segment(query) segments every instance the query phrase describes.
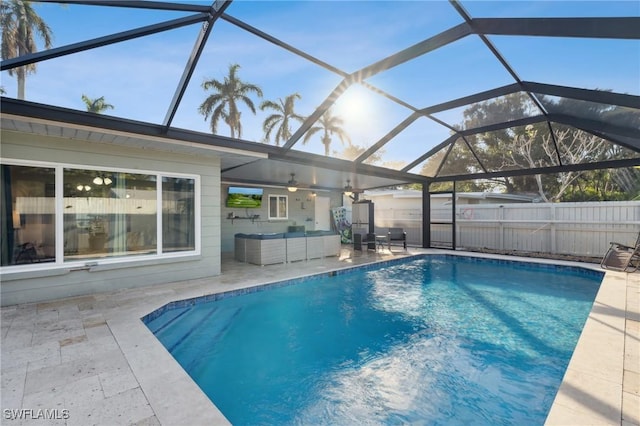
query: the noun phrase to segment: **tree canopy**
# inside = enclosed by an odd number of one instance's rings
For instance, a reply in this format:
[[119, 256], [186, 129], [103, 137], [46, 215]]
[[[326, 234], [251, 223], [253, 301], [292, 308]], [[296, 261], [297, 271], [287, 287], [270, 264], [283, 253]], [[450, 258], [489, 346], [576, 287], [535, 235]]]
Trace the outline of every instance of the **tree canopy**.
[[285, 143], [291, 136], [291, 121], [294, 120], [302, 123], [305, 118], [295, 112], [295, 100], [302, 98], [297, 92], [288, 96], [283, 101], [280, 97], [277, 102], [266, 100], [259, 106], [261, 110], [270, 110], [275, 111], [263, 121], [263, 130], [265, 133], [265, 139], [267, 142], [270, 140], [271, 134], [275, 129], [276, 132], [274, 138], [275, 146], [279, 146], [281, 141]]
[[[564, 125], [544, 122], [487, 132], [459, 138], [453, 145], [444, 149], [423, 165], [422, 174], [434, 176], [437, 171], [441, 176], [532, 168], [584, 163], [619, 158], [629, 158], [638, 157], [638, 153], [603, 139], [596, 135]], [[570, 171], [554, 174], [499, 178], [477, 182], [469, 181], [458, 186], [458, 190], [495, 190], [500, 187], [504, 192], [537, 194], [542, 201], [575, 201], [631, 199], [640, 195], [640, 171], [635, 168], [623, 169], [588, 171]], [[464, 112], [464, 121], [459, 125], [460, 129], [473, 129], [502, 121], [506, 118], [514, 120], [532, 116], [534, 110], [527, 94], [517, 93], [500, 98], [471, 105]], [[569, 109], [579, 116], [591, 119], [613, 117], [622, 125], [639, 127], [638, 117], [619, 107], [565, 99], [541, 98], [547, 110], [561, 112]]]
[[343, 119], [338, 116], [333, 114], [333, 111], [329, 108], [324, 113], [317, 122], [317, 124], [311, 127], [307, 132], [303, 140], [303, 144], [306, 144], [317, 132], [322, 132], [321, 142], [324, 145], [326, 157], [330, 155], [330, 147], [333, 140], [332, 137], [336, 135], [343, 144], [350, 144], [350, 137], [344, 129], [343, 127], [344, 123]]
[[241, 113], [239, 109], [239, 104], [242, 103], [254, 114], [257, 112], [253, 101], [249, 95], [252, 93], [262, 99], [263, 94], [262, 89], [256, 85], [242, 81], [238, 76], [239, 64], [230, 64], [227, 76], [225, 76], [223, 81], [212, 79], [203, 82], [202, 86], [205, 91], [213, 90], [213, 93], [206, 98], [199, 108], [200, 114], [204, 115], [206, 121], [210, 117], [210, 125], [212, 133], [217, 133], [218, 122], [222, 119], [230, 128], [230, 136], [234, 138], [242, 136]]
[[[45, 49], [51, 48], [53, 36], [51, 29], [34, 10], [30, 1], [22, 0], [3, 0], [0, 4], [0, 25], [2, 29], [1, 56], [3, 60], [18, 57], [38, 51], [36, 41], [38, 37], [42, 39]], [[25, 99], [25, 87], [26, 75], [36, 71], [36, 63], [31, 64], [8, 70], [9, 75], [16, 75], [18, 82], [18, 99]]]
[[113, 105], [106, 102], [104, 96], [94, 99], [92, 99], [83, 94], [81, 98], [83, 102], [84, 102], [88, 112], [98, 113], [102, 113], [108, 109], [114, 109]]

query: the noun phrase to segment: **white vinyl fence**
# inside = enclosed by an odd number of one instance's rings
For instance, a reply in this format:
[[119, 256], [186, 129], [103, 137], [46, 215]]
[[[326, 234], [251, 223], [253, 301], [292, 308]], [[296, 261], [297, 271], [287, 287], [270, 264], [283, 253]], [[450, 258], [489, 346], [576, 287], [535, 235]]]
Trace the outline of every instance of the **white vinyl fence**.
[[[640, 231], [640, 202], [628, 202], [539, 203], [529, 204], [487, 204], [471, 205], [465, 204], [456, 206], [456, 246], [460, 248], [536, 252], [599, 257], [606, 251], [611, 241], [630, 244], [634, 243]], [[408, 244], [422, 246], [422, 213], [420, 209], [389, 209], [375, 211], [376, 232], [384, 232], [387, 227], [403, 227], [407, 233]], [[432, 208], [431, 216], [432, 222], [445, 222], [449, 224], [431, 225], [432, 246], [451, 246], [451, 206]]]

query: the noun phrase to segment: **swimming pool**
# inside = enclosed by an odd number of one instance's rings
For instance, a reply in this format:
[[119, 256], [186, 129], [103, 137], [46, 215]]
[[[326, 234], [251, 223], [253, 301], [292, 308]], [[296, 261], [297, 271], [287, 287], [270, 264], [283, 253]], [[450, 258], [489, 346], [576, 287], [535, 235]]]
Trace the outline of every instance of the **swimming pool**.
[[170, 304], [144, 318], [146, 324], [233, 424], [313, 424], [412, 423], [445, 424], [543, 424], [599, 286], [603, 274], [582, 269], [441, 255], [416, 258], [303, 279]]

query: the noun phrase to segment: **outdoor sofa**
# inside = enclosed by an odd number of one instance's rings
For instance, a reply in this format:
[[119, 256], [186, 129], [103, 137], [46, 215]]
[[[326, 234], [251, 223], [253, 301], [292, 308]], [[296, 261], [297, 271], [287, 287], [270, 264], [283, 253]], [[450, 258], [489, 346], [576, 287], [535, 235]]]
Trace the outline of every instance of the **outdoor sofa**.
[[338, 256], [340, 252], [340, 236], [330, 231], [309, 231], [305, 232], [269, 233], [246, 234], [240, 233], [235, 235], [235, 241], [234, 253], [237, 261], [260, 265], [274, 264], [306, 260], [331, 256]]

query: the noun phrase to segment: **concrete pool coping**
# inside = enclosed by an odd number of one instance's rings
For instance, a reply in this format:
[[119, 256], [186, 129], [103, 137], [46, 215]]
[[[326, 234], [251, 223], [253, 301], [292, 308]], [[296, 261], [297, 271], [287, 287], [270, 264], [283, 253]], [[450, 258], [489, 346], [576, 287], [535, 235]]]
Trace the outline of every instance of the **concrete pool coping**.
[[[403, 252], [358, 255], [348, 253], [338, 258], [256, 268], [229, 260], [223, 268], [223, 275], [204, 279], [40, 303], [2, 308], [2, 409], [69, 409], [68, 418], [60, 419], [50, 424], [137, 424], [141, 425], [208, 424], [230, 424], [140, 320], [145, 315], [172, 301], [191, 298], [383, 260], [401, 257]], [[638, 388], [640, 346], [639, 305], [640, 273], [630, 274], [607, 272], [547, 420], [547, 424], [640, 424], [640, 392]], [[410, 254], [450, 254], [582, 267], [600, 271], [598, 265], [540, 259], [449, 251], [411, 249]], [[3, 424], [27, 424], [31, 422], [10, 421], [3, 411]]]

